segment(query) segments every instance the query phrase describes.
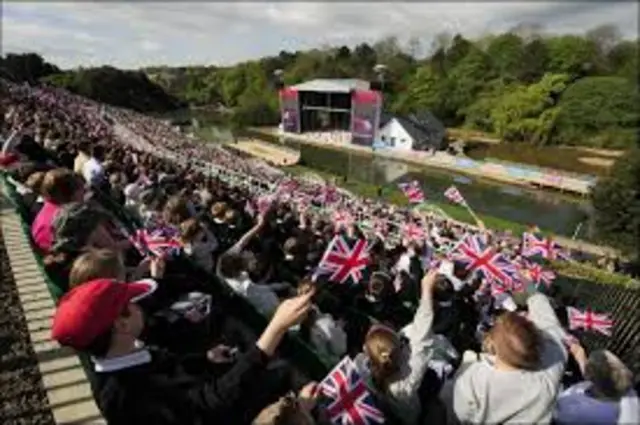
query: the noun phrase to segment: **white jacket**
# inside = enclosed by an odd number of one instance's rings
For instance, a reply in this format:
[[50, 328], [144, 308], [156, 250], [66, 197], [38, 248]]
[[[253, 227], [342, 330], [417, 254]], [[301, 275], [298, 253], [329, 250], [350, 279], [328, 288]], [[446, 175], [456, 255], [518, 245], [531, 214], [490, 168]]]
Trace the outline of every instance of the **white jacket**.
[[[407, 425], [413, 425], [417, 423], [421, 409], [418, 391], [435, 351], [435, 339], [432, 330], [434, 315], [431, 294], [423, 297], [412, 322], [399, 332], [409, 340], [404, 352], [405, 360], [401, 365], [401, 370], [392, 379], [388, 388], [388, 393], [391, 397], [389, 401]], [[356, 367], [363, 378], [368, 381], [371, 375], [366, 354], [362, 353], [355, 358]], [[369, 389], [376, 391], [375, 387]]]

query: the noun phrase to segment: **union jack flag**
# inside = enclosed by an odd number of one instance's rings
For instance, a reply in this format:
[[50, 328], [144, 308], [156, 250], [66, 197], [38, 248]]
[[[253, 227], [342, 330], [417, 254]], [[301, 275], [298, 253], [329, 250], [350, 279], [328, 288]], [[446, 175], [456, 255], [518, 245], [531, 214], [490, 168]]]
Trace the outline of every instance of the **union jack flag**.
[[517, 280], [518, 269], [501, 254], [497, 252], [491, 247], [484, 243], [480, 237], [476, 236], [467, 236], [454, 248], [451, 254], [454, 259], [460, 261], [465, 264], [468, 271], [478, 271], [484, 278], [502, 285], [508, 288]]
[[169, 257], [179, 255], [183, 247], [182, 243], [177, 239], [176, 235], [161, 229], [150, 230], [148, 229], [138, 229], [130, 238], [131, 242], [142, 255], [146, 256], [151, 255], [159, 257]]
[[466, 201], [458, 189], [453, 185], [444, 192], [444, 196], [452, 202], [461, 205], [465, 206], [466, 205]]
[[425, 239], [425, 233], [423, 228], [419, 225], [415, 223], [411, 222], [403, 225], [403, 235], [406, 240], [413, 241], [419, 241]]
[[567, 307], [569, 326], [570, 330], [580, 329], [581, 328], [588, 331], [595, 331], [603, 334], [607, 336], [611, 336], [611, 330], [614, 324], [608, 315], [595, 313], [588, 309], [584, 311], [579, 310], [573, 307]]
[[424, 202], [425, 198], [424, 194], [422, 190], [418, 181], [415, 180], [409, 183], [399, 183], [398, 186], [399, 188], [404, 194], [408, 199], [410, 203], [416, 204]]
[[349, 212], [345, 211], [337, 210], [333, 215], [333, 219], [335, 226], [336, 230], [339, 230], [343, 228], [347, 228], [353, 224], [354, 222], [353, 216]]
[[537, 286], [542, 285], [549, 287], [556, 277], [556, 274], [552, 271], [546, 270], [540, 265], [536, 263], [530, 262], [525, 262], [521, 269], [524, 278], [532, 282]]
[[325, 410], [332, 424], [337, 425], [367, 425], [384, 423], [383, 413], [375, 406], [374, 401], [363, 380], [358, 374], [354, 363], [349, 357], [345, 357], [329, 374], [320, 384], [320, 392], [330, 400]]
[[568, 255], [564, 252], [558, 244], [550, 238], [539, 237], [531, 233], [523, 233], [522, 251], [522, 255], [526, 257], [532, 257], [538, 255], [548, 260], [563, 259], [568, 259]]
[[330, 273], [329, 280], [334, 282], [345, 283], [350, 280], [354, 283], [360, 282], [363, 277], [362, 272], [368, 265], [370, 260], [369, 253], [369, 244], [366, 240], [362, 239], [357, 240], [351, 248], [346, 239], [340, 235], [336, 235], [332, 240], [326, 250], [318, 266], [316, 274], [325, 274]]

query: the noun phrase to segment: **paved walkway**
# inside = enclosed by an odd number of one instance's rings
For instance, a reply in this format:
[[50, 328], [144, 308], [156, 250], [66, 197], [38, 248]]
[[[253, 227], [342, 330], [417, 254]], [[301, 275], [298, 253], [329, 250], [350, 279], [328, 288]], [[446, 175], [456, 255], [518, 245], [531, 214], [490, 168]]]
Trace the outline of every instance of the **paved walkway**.
[[2, 228], [3, 240], [10, 259], [11, 269], [2, 272], [13, 273], [29, 332], [32, 345], [37, 357], [42, 380], [55, 421], [59, 424], [106, 424], [99, 411], [93, 398], [89, 382], [78, 358], [73, 351], [62, 347], [50, 338], [51, 319], [54, 311], [55, 305], [22, 227], [20, 218], [4, 194], [4, 187], [0, 201], [0, 224]]

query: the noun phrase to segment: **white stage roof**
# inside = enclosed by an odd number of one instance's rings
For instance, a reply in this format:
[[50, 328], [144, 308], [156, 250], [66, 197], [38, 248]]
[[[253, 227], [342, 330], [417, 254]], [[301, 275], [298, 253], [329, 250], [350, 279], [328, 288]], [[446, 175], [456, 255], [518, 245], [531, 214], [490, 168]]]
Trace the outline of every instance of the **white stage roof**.
[[340, 93], [348, 93], [353, 90], [370, 90], [370, 84], [367, 80], [353, 79], [315, 79], [290, 87], [299, 91], [319, 92]]

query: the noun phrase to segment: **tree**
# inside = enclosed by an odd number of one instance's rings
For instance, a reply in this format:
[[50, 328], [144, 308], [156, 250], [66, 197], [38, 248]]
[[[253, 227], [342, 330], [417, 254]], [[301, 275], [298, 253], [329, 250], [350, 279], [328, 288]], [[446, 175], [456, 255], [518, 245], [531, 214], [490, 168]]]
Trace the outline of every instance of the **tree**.
[[460, 34], [456, 34], [453, 39], [451, 43], [450, 48], [446, 50], [445, 63], [445, 68], [447, 71], [452, 68], [468, 54], [473, 47], [474, 47], [470, 41], [466, 39]]
[[599, 180], [592, 193], [591, 198], [594, 210], [594, 220], [598, 235], [603, 241], [621, 250], [636, 261], [640, 261], [640, 151], [639, 147], [634, 147], [621, 157], [611, 169], [610, 174]]
[[628, 80], [618, 77], [588, 77], [581, 80], [572, 85], [562, 94], [559, 104], [561, 109], [556, 126], [559, 141], [566, 143], [594, 143], [598, 141], [596, 145], [627, 148], [636, 141], [638, 124], [640, 117], [640, 99], [637, 87]]
[[559, 73], [568, 74], [574, 77], [584, 75], [597, 61], [597, 47], [594, 42], [585, 38], [574, 35], [565, 35], [558, 37], [554, 37], [547, 40], [547, 47], [549, 51], [549, 58], [548, 71], [554, 73]]
[[549, 62], [548, 51], [547, 47], [544, 41], [540, 39], [534, 39], [526, 44], [523, 49], [518, 76], [517, 76], [520, 81], [527, 83], [533, 83], [539, 80], [544, 74], [547, 68]]
[[499, 102], [491, 113], [491, 117], [495, 131], [502, 139], [509, 141], [530, 141], [536, 143], [545, 143], [549, 142], [559, 110], [554, 103], [554, 98], [565, 89], [569, 79], [568, 74], [546, 74], [539, 83], [527, 86], [522, 85], [508, 92]]
[[444, 101], [445, 107], [440, 116], [447, 125], [458, 125], [464, 122], [464, 108], [475, 100], [476, 96], [482, 89], [485, 81], [492, 78], [490, 59], [485, 53], [473, 46], [469, 50], [466, 56], [463, 58], [448, 72], [446, 80], [447, 90], [444, 94]]
[[489, 55], [493, 68], [501, 78], [515, 79], [520, 75], [524, 53], [524, 47], [522, 39], [518, 36], [510, 33], [506, 33], [495, 38], [490, 42], [487, 48], [487, 54]]
[[601, 25], [588, 31], [585, 38], [594, 44], [601, 54], [605, 55], [608, 54], [621, 39], [620, 31], [618, 27], [612, 24], [604, 24], [606, 25]]
[[33, 83], [43, 78], [60, 72], [60, 69], [54, 65], [47, 62], [39, 55], [34, 53], [16, 54], [9, 53], [4, 57], [0, 57], [0, 76], [18, 82], [28, 82]]
[[638, 69], [639, 63], [638, 65], [639, 44], [637, 39], [633, 41], [623, 41], [615, 45], [609, 52], [607, 56], [611, 72], [615, 75], [624, 77], [635, 83], [637, 83], [639, 75]]

